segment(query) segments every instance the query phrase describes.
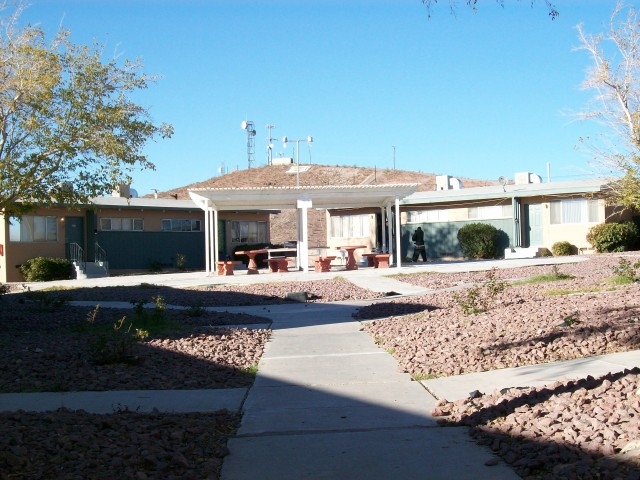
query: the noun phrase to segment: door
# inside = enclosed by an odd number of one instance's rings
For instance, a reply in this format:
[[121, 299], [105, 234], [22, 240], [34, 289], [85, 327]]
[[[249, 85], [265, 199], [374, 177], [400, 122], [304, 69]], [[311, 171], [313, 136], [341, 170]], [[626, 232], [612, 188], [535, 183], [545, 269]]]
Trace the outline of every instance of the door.
[[530, 204], [526, 206], [526, 221], [525, 228], [527, 236], [527, 246], [538, 246], [543, 245], [542, 204]]
[[85, 249], [84, 232], [84, 217], [65, 217], [65, 250], [67, 259], [70, 259], [70, 245], [77, 244], [80, 248]]
[[227, 252], [226, 241], [226, 221], [222, 220], [218, 220], [218, 236], [217, 240], [218, 252], [218, 259], [223, 260], [228, 259], [229, 253]]

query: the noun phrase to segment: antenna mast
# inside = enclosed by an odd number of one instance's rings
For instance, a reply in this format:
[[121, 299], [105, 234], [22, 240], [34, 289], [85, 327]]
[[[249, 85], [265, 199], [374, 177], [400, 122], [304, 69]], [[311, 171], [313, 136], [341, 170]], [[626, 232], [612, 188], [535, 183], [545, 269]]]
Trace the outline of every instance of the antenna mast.
[[267, 165], [272, 165], [273, 153], [273, 140], [277, 140], [274, 138], [272, 138], [272, 129], [276, 127], [274, 126], [276, 125], [268, 124], [264, 127], [268, 129], [268, 141], [267, 152], [268, 156], [267, 161]]
[[247, 152], [248, 168], [250, 169], [255, 161], [255, 138], [256, 132], [252, 121], [243, 121], [241, 125], [242, 129], [247, 130]]

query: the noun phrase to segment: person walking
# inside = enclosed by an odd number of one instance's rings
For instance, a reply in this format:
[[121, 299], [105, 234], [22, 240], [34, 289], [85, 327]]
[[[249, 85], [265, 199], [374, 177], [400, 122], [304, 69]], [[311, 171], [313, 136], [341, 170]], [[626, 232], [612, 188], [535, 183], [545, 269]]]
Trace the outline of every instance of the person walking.
[[412, 236], [412, 240], [414, 243], [414, 250], [412, 259], [415, 263], [417, 260], [420, 255], [425, 263], [427, 261], [426, 250], [424, 242], [424, 233], [420, 226], [418, 227]]

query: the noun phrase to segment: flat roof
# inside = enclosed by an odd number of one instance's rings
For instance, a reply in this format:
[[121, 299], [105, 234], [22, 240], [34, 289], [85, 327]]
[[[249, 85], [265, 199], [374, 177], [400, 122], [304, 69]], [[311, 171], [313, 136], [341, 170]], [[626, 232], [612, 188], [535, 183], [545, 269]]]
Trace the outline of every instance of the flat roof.
[[190, 196], [197, 204], [206, 204], [217, 210], [253, 210], [257, 208], [269, 210], [279, 210], [297, 208], [297, 200], [311, 200], [311, 208], [329, 209], [356, 208], [378, 206], [382, 207], [404, 198], [417, 190], [419, 184], [388, 184], [384, 185], [369, 185], [297, 186], [277, 187], [273, 186], [263, 187], [228, 188], [197, 188], [189, 189]]
[[578, 181], [517, 184], [497, 185], [445, 190], [416, 192], [401, 200], [401, 206], [448, 203], [454, 201], [471, 201], [542, 196], [547, 196], [597, 193], [606, 190], [608, 182], [603, 180], [595, 179]]

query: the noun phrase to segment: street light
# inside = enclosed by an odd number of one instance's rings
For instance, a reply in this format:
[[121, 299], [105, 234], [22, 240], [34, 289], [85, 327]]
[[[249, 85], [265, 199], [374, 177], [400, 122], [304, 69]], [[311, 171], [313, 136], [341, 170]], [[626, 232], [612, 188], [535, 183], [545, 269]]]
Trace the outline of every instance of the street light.
[[299, 143], [302, 141], [306, 142], [310, 144], [313, 143], [313, 137], [309, 136], [305, 139], [289, 139], [285, 135], [282, 140], [283, 142], [283, 148], [286, 149], [288, 142], [296, 142], [296, 186], [299, 186]]

